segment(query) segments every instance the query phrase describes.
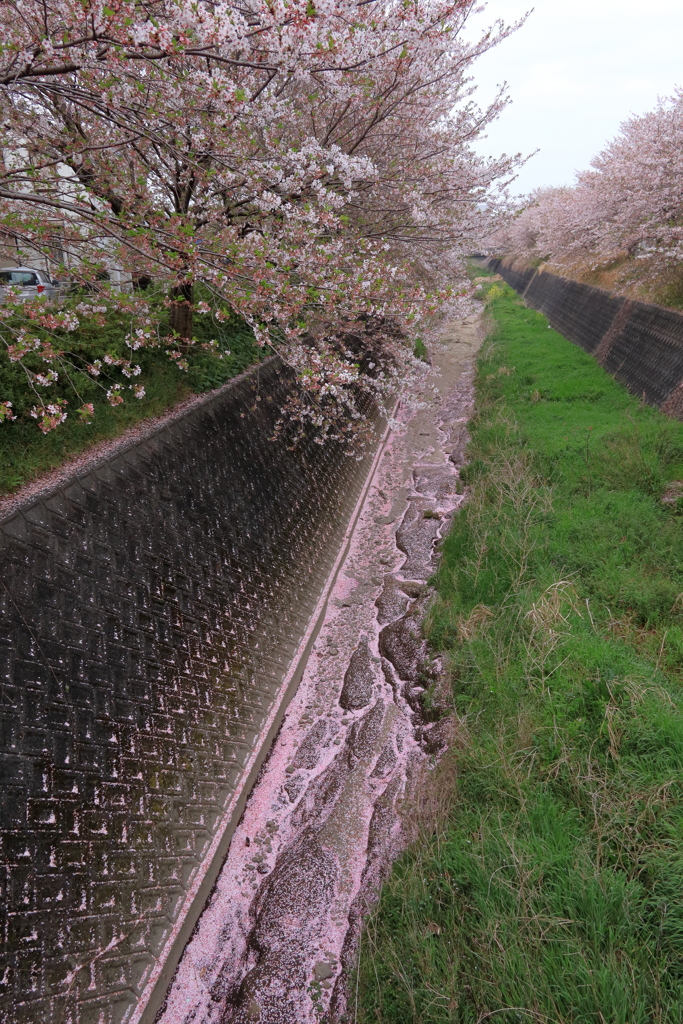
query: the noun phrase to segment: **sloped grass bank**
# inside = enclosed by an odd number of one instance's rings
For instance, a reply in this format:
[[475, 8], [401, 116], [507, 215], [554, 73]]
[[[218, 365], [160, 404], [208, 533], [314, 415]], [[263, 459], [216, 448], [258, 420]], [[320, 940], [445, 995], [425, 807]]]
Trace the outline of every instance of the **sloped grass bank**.
[[437, 581], [438, 595], [428, 626], [431, 644], [445, 655], [449, 684], [427, 695], [432, 714], [452, 715], [453, 743], [412, 812], [419, 838], [395, 866], [363, 934], [359, 970], [351, 995], [359, 1022], [605, 1024], [648, 1024], [683, 1021], [683, 516], [669, 484], [683, 478], [683, 426], [638, 403], [585, 353], [549, 329], [543, 316], [525, 308], [509, 288], [495, 286], [488, 293], [496, 328], [478, 366], [477, 401], [467, 478], [472, 494], [446, 542]]
[[[217, 388], [270, 354], [256, 344], [252, 331], [235, 317], [221, 323], [212, 316], [195, 316], [194, 332], [197, 344], [191, 354], [187, 371], [180, 370], [160, 348], [143, 348], [134, 353], [134, 360], [141, 368], [140, 380], [145, 387], [145, 397], [140, 400], [131, 397], [127, 387], [125, 403], [112, 407], [105, 396], [107, 387], [118, 382], [129, 383], [116, 369], [107, 374], [108, 367], [104, 363], [100, 379], [95, 381], [83, 373], [61, 373], [60, 383], [44, 393], [45, 402], [64, 397], [68, 401], [66, 422], [44, 435], [27, 412], [36, 401], [36, 396], [26, 385], [26, 373], [19, 364], [11, 362], [5, 345], [0, 344], [0, 401], [11, 401], [16, 420], [0, 423], [0, 495], [11, 493], [25, 483], [56, 467], [102, 440], [118, 436], [128, 428], [144, 420], [161, 414], [192, 395]], [[76, 332], [70, 334], [36, 331], [38, 335], [67, 350], [72, 359], [83, 364], [107, 357], [131, 357], [125, 338], [136, 325], [129, 315], [109, 315], [104, 326], [84, 320]], [[162, 334], [170, 333], [163, 291], [147, 296]], [[92, 423], [83, 422], [75, 411], [83, 401], [91, 402], [95, 410]], [[217, 352], [203, 349], [200, 345], [214, 341]], [[37, 357], [33, 368], [35, 372], [46, 368]]]

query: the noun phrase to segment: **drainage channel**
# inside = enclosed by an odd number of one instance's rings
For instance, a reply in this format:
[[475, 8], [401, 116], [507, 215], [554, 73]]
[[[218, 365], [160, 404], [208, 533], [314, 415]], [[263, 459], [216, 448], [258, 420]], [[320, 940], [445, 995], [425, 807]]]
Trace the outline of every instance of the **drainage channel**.
[[440, 666], [430, 662], [421, 637], [421, 621], [430, 598], [429, 579], [435, 569], [438, 544], [463, 499], [458, 486], [473, 398], [473, 359], [481, 339], [480, 323], [466, 321], [447, 327], [433, 352], [434, 370], [423, 379], [411, 401], [398, 411], [392, 434], [381, 449], [318, 623], [315, 642], [311, 634], [300, 684], [246, 806], [211, 897], [187, 945], [156, 1021], [160, 1024], [307, 1024], [354, 1019], [353, 1007], [346, 1007], [346, 980], [353, 965], [362, 917], [389, 865], [406, 841], [398, 808], [425, 767], [447, 740], [439, 725], [424, 724], [420, 711], [424, 683], [439, 676]]

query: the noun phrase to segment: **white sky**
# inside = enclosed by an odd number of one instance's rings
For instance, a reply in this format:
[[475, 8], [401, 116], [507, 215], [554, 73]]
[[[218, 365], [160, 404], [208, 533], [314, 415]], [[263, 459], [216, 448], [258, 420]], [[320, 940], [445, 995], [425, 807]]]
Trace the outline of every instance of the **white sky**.
[[560, 0], [488, 0], [485, 12], [472, 21], [468, 35], [474, 35], [474, 28], [501, 18], [510, 24], [532, 7], [534, 11], [523, 28], [475, 63], [471, 72], [479, 86], [475, 99], [482, 105], [494, 97], [496, 85], [507, 80], [512, 102], [476, 149], [490, 155], [541, 150], [521, 171], [512, 191], [525, 193], [538, 186], [572, 184], [575, 171], [583, 169], [617, 132], [621, 122], [632, 114], [642, 114], [655, 107], [658, 96], [670, 96], [677, 85], [683, 86], [683, 0]]

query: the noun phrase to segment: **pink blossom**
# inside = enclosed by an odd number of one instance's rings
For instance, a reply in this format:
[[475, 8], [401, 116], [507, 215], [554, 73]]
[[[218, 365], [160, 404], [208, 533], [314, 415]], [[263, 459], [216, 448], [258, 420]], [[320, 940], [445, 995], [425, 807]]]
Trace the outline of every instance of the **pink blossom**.
[[92, 421], [95, 412], [93, 403], [85, 403], [77, 410], [77, 414], [84, 423], [88, 424]]
[[106, 396], [108, 401], [111, 406], [115, 406], [123, 403], [124, 400], [121, 394], [121, 385], [114, 385], [106, 391]]
[[12, 401], [4, 401], [0, 403], [0, 423], [15, 420], [16, 416], [13, 412]]
[[64, 406], [69, 403], [64, 399], [58, 399], [48, 405], [34, 406], [30, 411], [30, 416], [38, 421], [38, 428], [45, 434], [55, 429], [66, 420], [67, 416]]
[[34, 376], [34, 383], [44, 387], [48, 387], [59, 379], [57, 372], [53, 370], [48, 370], [44, 373], [39, 373]]

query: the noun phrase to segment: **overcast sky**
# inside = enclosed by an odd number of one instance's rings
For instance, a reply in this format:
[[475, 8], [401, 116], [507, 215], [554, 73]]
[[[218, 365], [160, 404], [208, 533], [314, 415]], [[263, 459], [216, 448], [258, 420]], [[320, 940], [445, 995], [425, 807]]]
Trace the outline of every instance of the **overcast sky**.
[[534, 10], [524, 27], [474, 64], [473, 74], [479, 86], [477, 94], [480, 105], [494, 97], [496, 84], [507, 80], [513, 101], [477, 149], [488, 154], [541, 151], [522, 169], [513, 191], [525, 193], [538, 186], [572, 184], [575, 171], [587, 167], [591, 159], [618, 130], [620, 123], [631, 114], [642, 114], [655, 107], [658, 96], [670, 96], [677, 85], [683, 86], [683, 0], [550, 0], [488, 0], [485, 13], [472, 22], [470, 30], [499, 18], [511, 23], [533, 6]]

